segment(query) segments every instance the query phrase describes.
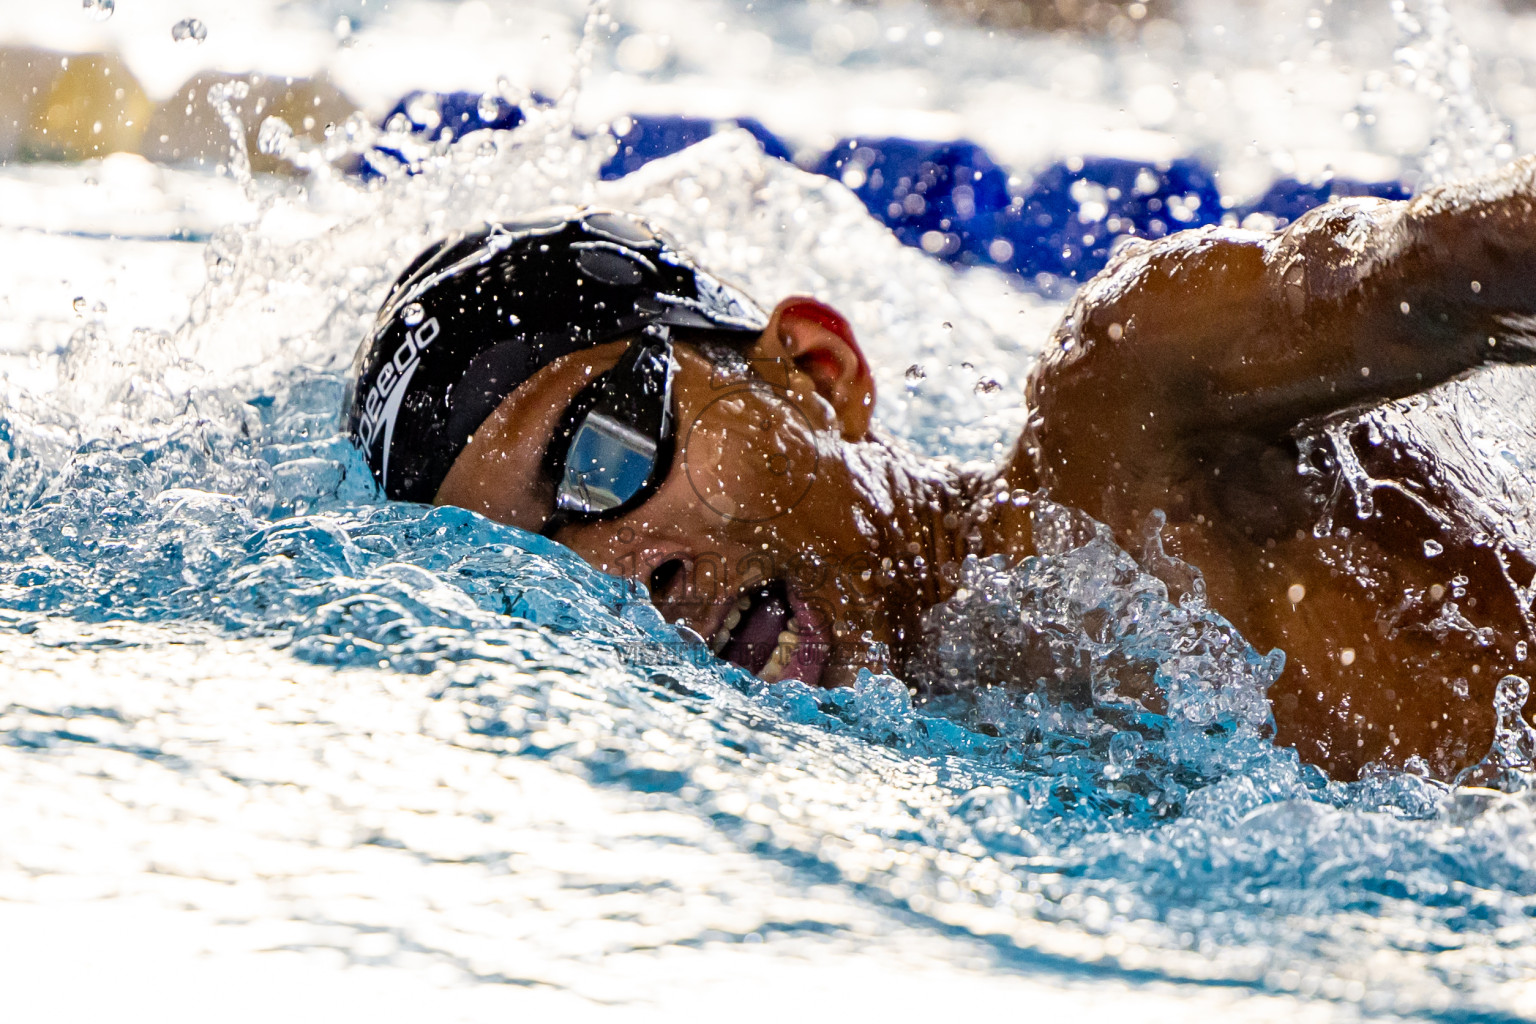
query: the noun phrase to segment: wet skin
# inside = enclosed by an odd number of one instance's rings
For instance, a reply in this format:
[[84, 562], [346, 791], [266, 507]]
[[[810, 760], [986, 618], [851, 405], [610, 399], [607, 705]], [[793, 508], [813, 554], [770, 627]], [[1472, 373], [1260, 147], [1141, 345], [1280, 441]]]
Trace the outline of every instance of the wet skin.
[[[1209, 229], [1133, 246], [1076, 295], [1026, 388], [1031, 420], [1010, 461], [991, 472], [916, 457], [869, 427], [875, 392], [866, 364], [842, 318], [813, 300], [785, 299], [735, 370], [678, 344], [678, 456], [656, 496], [624, 517], [562, 529], [555, 536], [597, 567], [647, 584], [664, 615], [724, 644], [724, 653], [764, 675], [842, 686], [862, 667], [900, 670], [912, 648], [921, 611], [951, 594], [949, 569], [968, 553], [1023, 558], [1032, 552], [1028, 508], [996, 500], [1001, 492], [1038, 491], [1106, 522], [1129, 551], [1140, 552], [1153, 510], [1166, 514], [1165, 548], [1203, 572], [1209, 601], [1260, 650], [1284, 649], [1287, 669], [1271, 691], [1279, 741], [1342, 779], [1375, 762], [1399, 765], [1417, 755], [1442, 777], [1479, 760], [1494, 736], [1493, 689], [1506, 673], [1531, 674], [1515, 644], [1536, 639], [1516, 591], [1536, 574], [1530, 553], [1511, 549], [1446, 480], [1435, 451], [1393, 444], [1319, 442], [1322, 420], [1414, 394], [1490, 362], [1536, 362], [1536, 164], [1525, 160], [1497, 178], [1426, 193], [1408, 203], [1353, 199], [1315, 210], [1281, 233]], [[618, 342], [545, 367], [487, 419], [451, 470], [437, 498], [536, 531], [551, 510], [554, 483], [540, 476], [544, 442], [569, 398], [623, 351]], [[741, 603], [758, 622], [762, 581], [779, 580], [794, 616], [781, 659], [765, 666], [744, 661], [731, 639], [749, 627], [730, 618]], [[1339, 477], [1353, 450], [1376, 485], [1363, 505]], [[1443, 549], [1426, 558], [1426, 539]]]
[[[671, 472], [645, 504], [618, 518], [562, 527], [554, 536], [600, 570], [645, 583], [663, 615], [711, 639], [735, 625], [730, 615], [771, 581], [781, 588], [793, 618], [778, 667], [743, 663], [768, 679], [788, 675], [829, 686], [850, 684], [860, 667], [890, 670], [899, 666], [923, 610], [947, 596], [938, 566], [955, 563], [967, 553], [1025, 556], [1030, 550], [1026, 512], [1009, 506], [1006, 528], [981, 532], [960, 528], [994, 507], [973, 498], [1001, 486], [999, 473], [968, 474], [945, 462], [919, 459], [869, 429], [875, 393], [869, 370], [842, 317], [813, 299], [793, 298], [781, 302], [763, 333], [735, 359], [711, 361], [687, 342], [676, 344], [675, 413], [679, 426]], [[555, 484], [542, 471], [543, 448], [566, 405], [585, 383], [615, 364], [627, 343], [620, 341], [575, 354], [543, 369], [509, 397], [480, 427], [443, 482], [437, 502], [458, 505], [528, 530], [539, 530], [551, 514]]]

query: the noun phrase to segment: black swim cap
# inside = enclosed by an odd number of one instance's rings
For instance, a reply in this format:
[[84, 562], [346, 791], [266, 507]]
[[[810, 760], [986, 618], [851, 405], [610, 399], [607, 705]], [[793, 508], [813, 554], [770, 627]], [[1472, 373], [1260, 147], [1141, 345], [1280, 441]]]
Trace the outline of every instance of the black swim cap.
[[570, 210], [522, 222], [498, 223], [436, 243], [415, 259], [394, 284], [370, 334], [355, 356], [345, 429], [365, 455], [376, 480], [388, 498], [429, 503], [472, 434], [509, 394], [544, 366], [565, 355], [626, 336], [654, 323], [718, 332], [760, 333], [769, 319], [746, 295], [704, 272], [657, 231], [633, 216], [604, 210]]

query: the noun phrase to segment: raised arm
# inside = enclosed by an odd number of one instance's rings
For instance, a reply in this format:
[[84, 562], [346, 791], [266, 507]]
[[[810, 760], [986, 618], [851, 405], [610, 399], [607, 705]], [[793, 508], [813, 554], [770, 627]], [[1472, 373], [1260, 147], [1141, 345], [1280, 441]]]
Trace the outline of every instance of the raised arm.
[[1282, 438], [1299, 420], [1358, 403], [1408, 395], [1485, 362], [1536, 360], [1536, 160], [1526, 159], [1487, 179], [1429, 190], [1411, 201], [1344, 199], [1316, 209], [1279, 234], [1221, 229], [1187, 232], [1130, 248], [1078, 293], [1027, 388], [1031, 417], [1020, 454], [1059, 499], [1112, 519], [1117, 491], [1139, 509], [1157, 491], [1193, 474], [1211, 450], [1243, 451], [1220, 437], [1265, 442]]

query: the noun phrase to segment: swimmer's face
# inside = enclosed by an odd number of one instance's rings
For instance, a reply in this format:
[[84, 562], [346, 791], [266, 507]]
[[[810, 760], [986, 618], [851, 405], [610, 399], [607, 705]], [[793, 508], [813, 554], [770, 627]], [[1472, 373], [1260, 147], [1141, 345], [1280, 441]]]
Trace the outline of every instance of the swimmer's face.
[[[858, 471], [875, 398], [868, 367], [842, 316], [812, 299], [789, 299], [778, 305], [767, 328], [751, 344], [730, 346], [741, 358], [710, 358], [686, 340], [673, 344], [678, 370], [673, 382], [676, 451], [654, 492], [639, 506], [616, 517], [558, 526], [551, 535], [605, 572], [644, 584], [664, 616], [699, 633], [716, 653], [767, 679], [798, 678], [812, 684], [847, 685], [861, 667], [885, 669], [882, 651], [895, 643], [906, 625], [897, 611], [909, 605], [882, 559], [880, 481], [865, 481]], [[568, 404], [588, 382], [617, 363], [628, 341], [616, 341], [557, 360], [526, 381], [481, 425], [446, 477], [436, 499], [530, 531], [544, 530], [554, 509], [556, 483], [545, 466], [545, 452]]]

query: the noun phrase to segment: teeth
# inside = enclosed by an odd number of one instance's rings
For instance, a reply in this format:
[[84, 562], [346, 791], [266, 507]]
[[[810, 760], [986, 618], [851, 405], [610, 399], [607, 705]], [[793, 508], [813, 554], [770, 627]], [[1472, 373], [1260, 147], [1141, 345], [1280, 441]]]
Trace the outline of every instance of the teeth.
[[742, 617], [742, 612], [739, 608], [733, 607], [723, 622], [720, 628], [709, 641], [709, 646], [714, 654], [719, 655], [729, 641], [731, 632], [739, 625]]
[[792, 617], [787, 624], [787, 628], [779, 634], [770, 659], [759, 674], [760, 678], [770, 683], [779, 681], [792, 662], [800, 641], [797, 623]]
[[769, 661], [759, 673], [759, 677], [765, 681], [771, 683], [779, 681], [788, 666], [782, 645], [775, 648]]

